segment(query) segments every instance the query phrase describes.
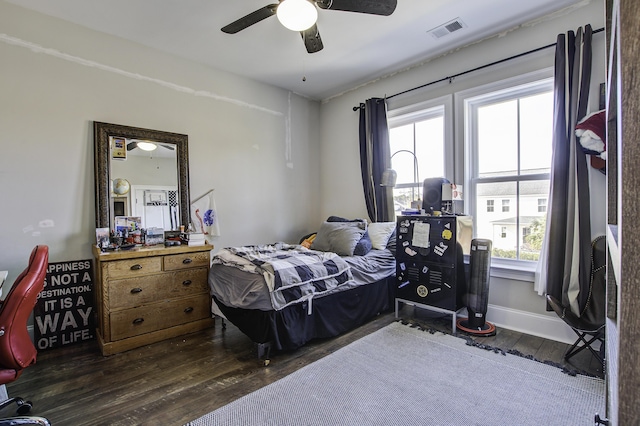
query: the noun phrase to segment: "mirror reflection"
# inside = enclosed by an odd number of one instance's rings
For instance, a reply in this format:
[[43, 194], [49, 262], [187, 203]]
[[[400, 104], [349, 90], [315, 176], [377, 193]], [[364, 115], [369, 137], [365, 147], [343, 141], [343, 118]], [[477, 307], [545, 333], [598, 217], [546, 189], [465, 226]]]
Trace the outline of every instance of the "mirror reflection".
[[175, 145], [156, 141], [145, 141], [115, 136], [110, 136], [111, 162], [111, 190], [110, 194], [111, 214], [110, 220], [113, 224], [116, 217], [127, 216], [139, 217], [141, 228], [157, 227], [167, 230], [179, 229], [179, 207], [176, 150]]
[[185, 135], [106, 123], [94, 122], [96, 209], [96, 227], [115, 230], [117, 218], [139, 218], [138, 224], [142, 228], [161, 228], [165, 230], [178, 230], [183, 219], [188, 220], [189, 197], [188, 170], [188, 137]]

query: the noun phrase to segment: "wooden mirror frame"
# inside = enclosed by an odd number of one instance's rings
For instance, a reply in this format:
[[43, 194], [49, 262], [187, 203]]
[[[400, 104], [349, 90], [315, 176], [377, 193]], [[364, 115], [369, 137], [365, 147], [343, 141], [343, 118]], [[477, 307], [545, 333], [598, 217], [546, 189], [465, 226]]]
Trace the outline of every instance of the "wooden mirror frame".
[[100, 122], [94, 122], [94, 162], [95, 184], [95, 202], [96, 228], [112, 228], [110, 221], [110, 155], [109, 136], [116, 136], [130, 139], [147, 140], [176, 145], [177, 177], [177, 185], [180, 203], [180, 213], [179, 224], [185, 225], [189, 223], [190, 209], [188, 153], [188, 136], [181, 134]]

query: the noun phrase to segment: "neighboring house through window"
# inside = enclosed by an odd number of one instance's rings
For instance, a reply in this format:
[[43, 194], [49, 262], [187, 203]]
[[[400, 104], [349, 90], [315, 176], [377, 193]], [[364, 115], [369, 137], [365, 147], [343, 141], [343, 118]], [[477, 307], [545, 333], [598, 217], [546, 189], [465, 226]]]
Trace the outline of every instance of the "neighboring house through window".
[[539, 198], [538, 201], [538, 212], [541, 213], [546, 213], [547, 209], [547, 199], [545, 198]]
[[[474, 218], [475, 237], [492, 239], [493, 243], [493, 258], [538, 261], [546, 218], [546, 206], [550, 181], [553, 110], [553, 78], [537, 79], [527, 75], [528, 82], [520, 79], [497, 83], [457, 94], [456, 103], [462, 100], [465, 119], [466, 195], [467, 210]], [[489, 209], [489, 201], [501, 199], [501, 213]]]
[[494, 212], [494, 200], [486, 200], [486, 207], [487, 205], [486, 211], [489, 212]]

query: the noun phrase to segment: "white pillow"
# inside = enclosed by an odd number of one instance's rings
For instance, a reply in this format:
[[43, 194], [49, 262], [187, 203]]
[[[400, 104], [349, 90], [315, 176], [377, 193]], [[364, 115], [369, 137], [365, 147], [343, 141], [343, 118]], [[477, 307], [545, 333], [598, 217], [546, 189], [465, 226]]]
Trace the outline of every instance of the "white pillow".
[[372, 248], [375, 249], [381, 250], [385, 249], [389, 239], [394, 230], [395, 230], [396, 224], [395, 222], [377, 222], [368, 224], [368, 233], [372, 244]]

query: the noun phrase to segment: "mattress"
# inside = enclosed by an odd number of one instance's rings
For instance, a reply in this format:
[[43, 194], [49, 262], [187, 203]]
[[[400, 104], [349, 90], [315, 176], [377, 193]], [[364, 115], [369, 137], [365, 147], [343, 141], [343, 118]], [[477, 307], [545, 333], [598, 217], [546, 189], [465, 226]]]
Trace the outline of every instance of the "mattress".
[[[234, 267], [214, 263], [210, 269], [208, 279], [211, 295], [226, 306], [230, 307], [268, 311], [274, 310], [268, 288], [264, 278], [261, 274], [254, 273]], [[348, 263], [353, 278], [345, 283], [317, 297], [324, 297], [328, 295], [376, 282], [395, 274], [395, 257], [389, 249], [382, 250], [372, 250], [364, 256], [345, 256], [341, 257]]]

